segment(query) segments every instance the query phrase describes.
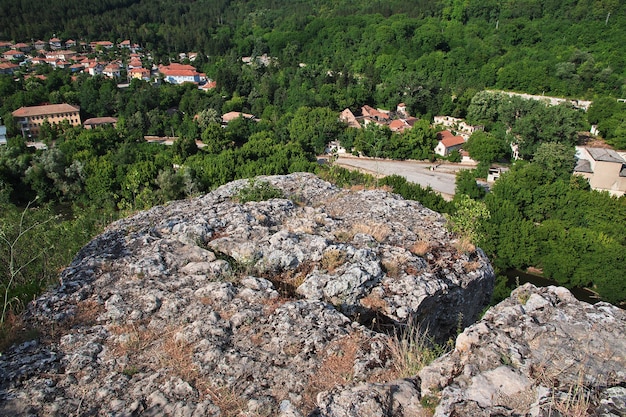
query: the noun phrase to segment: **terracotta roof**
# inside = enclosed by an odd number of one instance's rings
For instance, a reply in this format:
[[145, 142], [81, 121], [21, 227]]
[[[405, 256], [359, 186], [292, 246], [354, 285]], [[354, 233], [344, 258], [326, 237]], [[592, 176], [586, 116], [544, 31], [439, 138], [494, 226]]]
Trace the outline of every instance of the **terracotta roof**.
[[200, 75], [194, 67], [190, 65], [179, 64], [177, 63], [173, 63], [167, 66], [163, 65], [159, 66], [159, 72], [167, 76], [198, 76]]
[[63, 103], [64, 104], [56, 104], [39, 106], [27, 107], [22, 107], [13, 112], [12, 115], [15, 117], [29, 117], [33, 116], [54, 114], [79, 111], [80, 107], [67, 104]]
[[19, 65], [11, 63], [2, 62], [1, 64], [0, 62], [0, 70], [14, 69], [18, 69], [19, 67]]
[[92, 118], [88, 119], [83, 122], [83, 125], [93, 125], [108, 124], [112, 124], [117, 123], [118, 119], [113, 117], [95, 117], [97, 118]]
[[464, 138], [460, 136], [454, 136], [450, 131], [446, 130], [444, 131], [438, 132], [437, 137], [442, 143], [446, 148], [459, 145], [464, 144], [465, 142]]
[[216, 88], [217, 85], [216, 81], [210, 81], [201, 86], [201, 87], [203, 90], [207, 90], [211, 89]]
[[227, 123], [241, 116], [241, 117], [249, 119], [254, 119], [254, 115], [238, 112], [233, 111], [227, 113], [222, 116], [222, 122]]
[[367, 105], [366, 105], [361, 108], [363, 116], [367, 116], [374, 117], [380, 119], [388, 119], [391, 117], [386, 113], [380, 111], [380, 110], [372, 108], [371, 106]]
[[397, 131], [402, 130], [410, 126], [402, 119], [395, 119], [389, 124], [389, 128], [393, 131]]

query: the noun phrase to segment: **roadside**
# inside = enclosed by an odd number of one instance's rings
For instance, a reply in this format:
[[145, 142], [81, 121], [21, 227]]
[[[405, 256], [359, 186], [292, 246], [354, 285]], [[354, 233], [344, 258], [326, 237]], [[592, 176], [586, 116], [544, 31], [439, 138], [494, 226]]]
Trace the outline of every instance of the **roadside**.
[[350, 155], [340, 155], [335, 163], [338, 165], [348, 169], [356, 169], [377, 176], [399, 175], [411, 182], [416, 183], [424, 187], [430, 187], [435, 191], [439, 193], [448, 201], [453, 198], [455, 191], [455, 184], [456, 174], [459, 170], [466, 169], [473, 169], [475, 165], [467, 164], [443, 163], [416, 161], [402, 161], [363, 157], [358, 157]]

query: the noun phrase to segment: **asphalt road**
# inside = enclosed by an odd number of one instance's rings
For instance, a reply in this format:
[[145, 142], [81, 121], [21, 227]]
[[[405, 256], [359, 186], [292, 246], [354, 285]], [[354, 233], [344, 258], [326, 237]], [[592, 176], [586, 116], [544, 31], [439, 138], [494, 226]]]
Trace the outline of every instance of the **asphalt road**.
[[366, 172], [383, 176], [394, 175], [399, 175], [404, 177], [410, 182], [417, 183], [424, 187], [429, 186], [434, 190], [440, 193], [444, 198], [449, 199], [453, 197], [455, 190], [455, 173], [461, 169], [473, 169], [474, 165], [458, 164], [440, 164], [427, 162], [405, 161], [399, 161], [348, 156], [340, 155], [336, 163], [339, 165], [349, 169], [358, 169]]

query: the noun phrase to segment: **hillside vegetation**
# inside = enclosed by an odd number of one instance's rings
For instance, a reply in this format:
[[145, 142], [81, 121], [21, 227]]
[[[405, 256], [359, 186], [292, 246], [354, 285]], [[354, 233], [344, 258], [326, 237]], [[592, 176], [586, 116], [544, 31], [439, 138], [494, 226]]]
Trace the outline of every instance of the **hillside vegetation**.
[[[158, 60], [187, 51], [202, 52], [216, 60], [232, 52], [238, 56], [267, 54], [278, 58], [282, 67], [305, 63], [364, 77], [375, 87], [383, 80], [386, 85], [375, 90], [378, 104], [389, 106], [402, 94], [408, 92], [415, 112], [426, 113], [442, 106], [450, 113], [477, 89], [492, 87], [519, 91], [591, 98], [594, 94], [623, 95], [626, 60], [626, 35], [622, 27], [626, 17], [626, 5], [618, 0], [538, 1], [531, 0], [489, 1], [444, 0], [440, 1], [372, 1], [352, 2], [332, 0], [309, 1], [269, 0], [251, 2], [242, 0], [164, 1], [121, 0], [89, 1], [34, 0], [23, 1], [1, 0], [0, 5], [0, 38], [17, 40], [46, 39], [54, 35], [63, 39], [109, 40], [114, 42], [129, 39], [155, 52]], [[446, 102], [452, 95], [439, 93], [440, 89], [453, 93], [458, 102]]]

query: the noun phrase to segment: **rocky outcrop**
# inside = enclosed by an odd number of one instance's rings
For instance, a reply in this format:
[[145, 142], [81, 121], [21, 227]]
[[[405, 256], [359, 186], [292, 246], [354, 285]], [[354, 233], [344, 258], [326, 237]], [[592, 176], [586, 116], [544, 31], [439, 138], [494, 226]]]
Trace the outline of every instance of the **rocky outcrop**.
[[592, 305], [576, 300], [567, 289], [554, 287], [540, 288], [527, 284], [515, 290], [509, 298], [487, 312], [481, 320], [468, 328], [457, 337], [454, 350], [431, 364], [412, 379], [384, 384], [365, 384], [335, 388], [318, 396], [319, 416], [379, 416], [383, 415], [416, 416], [428, 410], [434, 417], [455, 416], [602, 416], [609, 417], [626, 415], [626, 312], [605, 302]]
[[[493, 271], [481, 250], [462, 245], [446, 230], [444, 217], [418, 204], [381, 190], [341, 190], [308, 173], [262, 179], [280, 190], [284, 197], [240, 204], [240, 190], [256, 186], [246, 180], [230, 183], [200, 198], [176, 202], [143, 212], [115, 223], [81, 250], [72, 265], [61, 274], [59, 287], [30, 304], [24, 325], [39, 332], [39, 338], [12, 348], [0, 357], [0, 415], [67, 416], [71, 415], [304, 416], [316, 411], [318, 394], [338, 386], [368, 382], [381, 384], [399, 376], [392, 349], [394, 329], [419, 325], [435, 339], [445, 340], [476, 319], [488, 302], [494, 282]], [[418, 385], [409, 382], [397, 384], [402, 402], [414, 407], [420, 397], [411, 395]]]

